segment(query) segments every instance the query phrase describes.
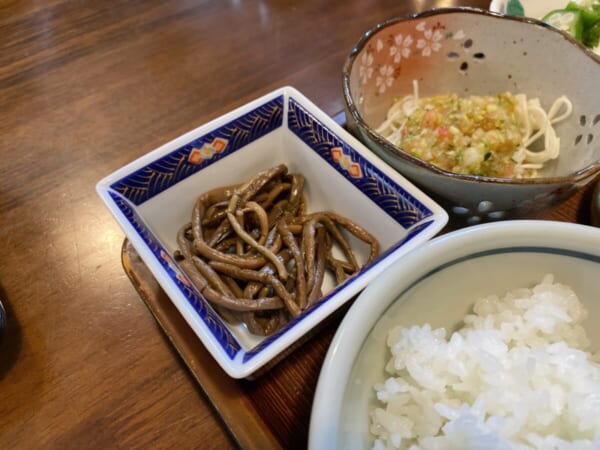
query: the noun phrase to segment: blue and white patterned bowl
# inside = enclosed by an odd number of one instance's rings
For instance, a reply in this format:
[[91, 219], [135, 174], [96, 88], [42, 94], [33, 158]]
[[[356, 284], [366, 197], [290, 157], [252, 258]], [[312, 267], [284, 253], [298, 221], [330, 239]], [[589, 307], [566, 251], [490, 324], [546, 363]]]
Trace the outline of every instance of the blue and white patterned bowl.
[[[369, 151], [340, 126], [295, 89], [286, 86], [247, 104], [166, 144], [113, 173], [98, 183], [97, 191], [141, 257], [200, 340], [229, 375], [236, 378], [248, 377], [260, 368], [266, 369], [324, 319], [355, 295], [383, 270], [410, 250], [434, 236], [447, 222], [448, 216], [442, 208]], [[243, 182], [260, 171], [279, 164], [286, 164], [291, 172], [300, 172], [306, 177], [305, 192], [309, 211], [330, 210], [345, 216], [361, 225], [378, 238], [382, 249], [380, 256], [358, 274], [330, 291], [312, 307], [277, 333], [265, 338], [250, 334], [244, 326], [230, 326], [223, 321], [181, 271], [173, 256], [178, 228], [189, 221], [196, 197], [213, 188]]]

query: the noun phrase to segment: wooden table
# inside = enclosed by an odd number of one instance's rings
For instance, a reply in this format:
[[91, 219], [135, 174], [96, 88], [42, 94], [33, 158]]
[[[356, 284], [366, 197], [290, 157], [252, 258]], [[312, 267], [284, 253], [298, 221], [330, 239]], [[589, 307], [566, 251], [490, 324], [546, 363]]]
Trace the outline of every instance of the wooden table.
[[[277, 87], [292, 84], [331, 115], [342, 109], [340, 73], [343, 61], [361, 33], [379, 21], [413, 10], [458, 2], [378, 0], [367, 3], [360, 0], [308, 1], [129, 0], [125, 1], [7, 1], [0, 3], [0, 248], [0, 294], [7, 308], [9, 324], [0, 346], [0, 448], [80, 449], [85, 448], [234, 448], [258, 443], [297, 449], [306, 446], [310, 406], [319, 369], [336, 321], [258, 382], [224, 380], [224, 386], [208, 386], [173, 344], [138, 294], [121, 263], [123, 235], [94, 192], [95, 183], [110, 172], [176, 136]], [[586, 191], [547, 217], [588, 223]], [[234, 417], [236, 408], [247, 412], [239, 421]], [[473, 5], [486, 7], [487, 1], [471, 1]]]

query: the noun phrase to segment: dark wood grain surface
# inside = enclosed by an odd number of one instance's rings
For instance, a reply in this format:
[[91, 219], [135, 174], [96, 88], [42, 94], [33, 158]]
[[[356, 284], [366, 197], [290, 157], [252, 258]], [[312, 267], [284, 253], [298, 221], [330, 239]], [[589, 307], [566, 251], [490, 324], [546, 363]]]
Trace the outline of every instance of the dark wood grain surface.
[[[341, 69], [344, 59], [361, 33], [379, 21], [404, 13], [458, 3], [447, 1], [347, 0], [327, 1], [179, 0], [175, 1], [5, 0], [0, 4], [0, 291], [8, 316], [8, 327], [0, 345], [0, 449], [236, 448], [240, 435], [232, 432], [231, 417], [224, 421], [218, 405], [214, 405], [139, 296], [121, 264], [122, 233], [94, 192], [96, 182], [117, 168], [190, 129], [281, 85], [294, 85], [330, 115], [342, 110]], [[257, 383], [246, 381], [239, 384], [243, 396], [227, 398], [230, 405], [251, 401], [258, 415], [288, 448], [305, 446], [308, 416], [318, 370], [335, 326], [330, 327], [316, 340], [306, 344]], [[551, 218], [587, 221], [581, 193]], [[277, 394], [288, 387], [289, 399]], [[488, 1], [465, 2], [485, 7]], [[241, 430], [251, 437], [252, 429]]]

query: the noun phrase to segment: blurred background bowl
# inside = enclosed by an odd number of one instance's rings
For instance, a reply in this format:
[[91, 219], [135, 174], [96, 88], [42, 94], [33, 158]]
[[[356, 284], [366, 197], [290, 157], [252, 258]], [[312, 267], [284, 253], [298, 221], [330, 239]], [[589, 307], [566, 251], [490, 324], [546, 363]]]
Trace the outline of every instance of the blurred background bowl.
[[[447, 209], [454, 219], [469, 224], [498, 219], [539, 217], [553, 207], [563, 202], [595, 178], [600, 171], [600, 91], [597, 87], [600, 59], [569, 37], [544, 23], [529, 18], [509, 17], [472, 8], [440, 8], [386, 21], [375, 26], [362, 36], [346, 61], [343, 72], [343, 92], [349, 129], [375, 153], [430, 194]], [[374, 130], [383, 122], [394, 99], [412, 93], [412, 80], [418, 80], [421, 97], [453, 92], [460, 96], [475, 95], [495, 95], [502, 92], [525, 93], [528, 98], [539, 98], [545, 110], [561, 95], [566, 95], [573, 104], [573, 112], [569, 118], [554, 126], [561, 141], [561, 152], [558, 158], [545, 164], [538, 177], [530, 179], [514, 179], [455, 174], [438, 168], [413, 156], [382, 137]]]
[[[525, 16], [541, 20], [545, 18], [547, 14], [553, 11], [568, 9], [573, 3], [585, 9], [593, 9], [592, 5], [585, 4], [585, 2], [572, 2], [568, 0], [520, 0], [516, 3], [509, 3], [509, 0], [491, 0], [489, 8], [490, 11], [510, 15]], [[600, 45], [589, 49], [600, 56]], [[570, 28], [565, 25], [565, 33]]]
[[[540, 19], [552, 10], [564, 9], [569, 0], [520, 0], [520, 3], [523, 8], [523, 15], [530, 17]], [[510, 14], [511, 12], [508, 7], [509, 0], [493, 0], [490, 2], [489, 11], [496, 12], [503, 14]]]
[[596, 325], [600, 319], [600, 279], [597, 275], [600, 268], [600, 229], [589, 226], [542, 220], [511, 220], [468, 227], [438, 237], [415, 250], [389, 268], [369, 285], [357, 299], [344, 318], [331, 344], [321, 370], [312, 410], [309, 440], [311, 449], [336, 449], [355, 450], [372, 447], [373, 441], [369, 434], [369, 412], [376, 403], [374, 384], [384, 380], [390, 375], [384, 370], [390, 355], [386, 342], [389, 331], [397, 325], [408, 326], [430, 324], [433, 329], [443, 327], [450, 332], [456, 330], [477, 299], [491, 295], [503, 296], [509, 290], [537, 285], [546, 274], [553, 274], [555, 282], [570, 285], [589, 314], [583, 326], [592, 344], [591, 351], [600, 349], [600, 330]]

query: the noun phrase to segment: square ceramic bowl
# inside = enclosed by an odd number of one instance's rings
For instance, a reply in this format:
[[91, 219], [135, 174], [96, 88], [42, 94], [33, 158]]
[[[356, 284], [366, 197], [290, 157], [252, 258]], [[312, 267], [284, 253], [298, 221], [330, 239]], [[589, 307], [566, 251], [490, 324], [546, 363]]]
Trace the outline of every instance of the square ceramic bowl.
[[[259, 369], [266, 370], [301, 342], [318, 324], [355, 295], [388, 266], [408, 252], [432, 237], [447, 223], [448, 216], [442, 208], [369, 151], [338, 124], [292, 87], [285, 87], [253, 101], [158, 148], [101, 180], [97, 186], [98, 193], [139, 254], [202, 343], [230, 376], [237, 378], [249, 377]], [[266, 338], [253, 335], [242, 325], [230, 325], [223, 320], [181, 270], [174, 255], [177, 248], [176, 235], [181, 226], [190, 221], [193, 206], [198, 196], [214, 188], [244, 182], [260, 171], [284, 163], [290, 172], [300, 172], [305, 178], [304, 192], [309, 212], [328, 210], [344, 216], [365, 228], [379, 240], [381, 251], [378, 257], [340, 285], [323, 286], [324, 296], [283, 328]], [[358, 249], [357, 258], [364, 261], [369, 251]]]

